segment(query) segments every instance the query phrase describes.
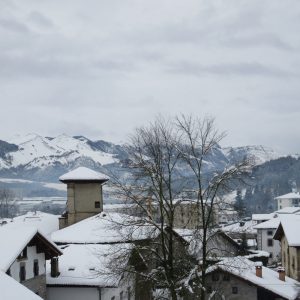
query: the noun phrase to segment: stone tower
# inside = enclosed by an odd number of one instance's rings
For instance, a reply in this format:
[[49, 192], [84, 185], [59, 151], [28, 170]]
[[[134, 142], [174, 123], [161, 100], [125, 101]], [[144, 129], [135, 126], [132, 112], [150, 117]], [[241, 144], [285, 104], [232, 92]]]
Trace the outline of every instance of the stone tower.
[[61, 216], [59, 220], [59, 229], [69, 226], [82, 220], [97, 214], [103, 211], [103, 207], [102, 184], [108, 181], [110, 179], [105, 175], [100, 173], [84, 167], [80, 167], [61, 176], [59, 180], [67, 185], [67, 209], [66, 213]]

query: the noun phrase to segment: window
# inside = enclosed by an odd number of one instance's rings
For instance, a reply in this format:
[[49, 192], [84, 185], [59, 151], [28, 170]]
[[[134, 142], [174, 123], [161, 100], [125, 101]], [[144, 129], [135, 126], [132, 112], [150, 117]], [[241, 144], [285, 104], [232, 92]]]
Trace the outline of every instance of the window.
[[273, 257], [273, 253], [271, 251], [269, 257], [270, 258], [272, 259]]
[[26, 267], [25, 263], [21, 263], [20, 266], [20, 270], [19, 274], [20, 282], [22, 282], [26, 280]]
[[97, 201], [95, 203], [95, 208], [100, 208], [100, 203], [101, 202]]
[[268, 230], [267, 233], [267, 235], [271, 236], [272, 234], [273, 236], [273, 231], [272, 230]]
[[18, 259], [27, 259], [27, 247], [25, 247], [18, 257]]
[[114, 296], [110, 298], [112, 299], [110, 300], [115, 300], [115, 296]]
[[123, 300], [123, 291], [121, 291], [120, 294], [120, 300]]
[[292, 268], [295, 269], [295, 257], [293, 255], [292, 260]]
[[207, 293], [210, 293], [208, 294], [212, 293], [212, 288], [213, 287], [209, 286], [207, 288]]
[[238, 287], [234, 286], [232, 288], [232, 294], [238, 294]]
[[39, 264], [37, 259], [35, 259], [34, 262], [33, 266], [33, 270], [34, 276], [38, 276], [39, 274]]
[[270, 247], [274, 246], [273, 245], [273, 239], [268, 239], [267, 241], [267, 245]]
[[127, 300], [131, 300], [131, 289], [129, 286], [127, 289]]
[[225, 273], [223, 277], [223, 281], [230, 281], [230, 275], [227, 273]]
[[219, 274], [215, 272], [215, 273], [212, 274], [212, 281], [218, 281], [219, 279]]

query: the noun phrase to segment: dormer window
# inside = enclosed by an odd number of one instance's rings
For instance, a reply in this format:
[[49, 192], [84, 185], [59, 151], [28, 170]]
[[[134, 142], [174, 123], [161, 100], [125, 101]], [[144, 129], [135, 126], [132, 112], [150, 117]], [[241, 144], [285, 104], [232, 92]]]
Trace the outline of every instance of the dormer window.
[[18, 257], [19, 260], [26, 259], [27, 259], [27, 247], [25, 247]]

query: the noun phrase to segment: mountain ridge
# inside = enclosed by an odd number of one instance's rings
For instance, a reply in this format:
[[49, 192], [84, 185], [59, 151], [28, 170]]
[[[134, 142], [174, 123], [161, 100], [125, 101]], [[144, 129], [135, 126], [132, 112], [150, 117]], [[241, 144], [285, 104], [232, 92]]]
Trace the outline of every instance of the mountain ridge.
[[[0, 141], [0, 178], [14, 178], [31, 180], [37, 182], [58, 182], [58, 177], [64, 173], [79, 166], [85, 166], [99, 171], [110, 176], [112, 173], [122, 179], [127, 179], [130, 174], [122, 168], [123, 162], [129, 158], [126, 149], [125, 145], [120, 145], [102, 140], [92, 140], [82, 135], [72, 136], [62, 134], [55, 137], [43, 136], [33, 133], [22, 136], [19, 136], [7, 141]], [[219, 145], [206, 160], [205, 171], [209, 171], [222, 168], [226, 165], [236, 163], [246, 156], [251, 157], [256, 165], [261, 164], [265, 162], [280, 157], [271, 149], [266, 147], [260, 146], [230, 147], [222, 148]]]

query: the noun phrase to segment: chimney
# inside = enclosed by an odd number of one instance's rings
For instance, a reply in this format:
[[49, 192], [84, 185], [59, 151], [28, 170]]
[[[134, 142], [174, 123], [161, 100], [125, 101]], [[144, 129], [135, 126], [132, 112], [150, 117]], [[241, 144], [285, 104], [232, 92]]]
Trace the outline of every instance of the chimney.
[[256, 272], [256, 276], [262, 278], [262, 262], [256, 262], [255, 264]]
[[51, 277], [58, 277], [60, 273], [59, 272], [58, 257], [52, 257], [51, 260]]
[[277, 271], [279, 275], [279, 280], [284, 281], [285, 281], [285, 268], [283, 267], [279, 267], [278, 266]]

